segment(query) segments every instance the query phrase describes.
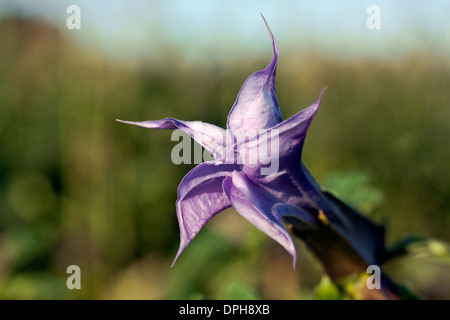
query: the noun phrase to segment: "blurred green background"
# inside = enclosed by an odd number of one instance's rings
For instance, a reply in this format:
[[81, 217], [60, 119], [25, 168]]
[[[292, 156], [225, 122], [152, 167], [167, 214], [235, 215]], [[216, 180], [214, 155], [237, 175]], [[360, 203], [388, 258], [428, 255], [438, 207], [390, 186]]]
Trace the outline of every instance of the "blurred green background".
[[[126, 13], [128, 18], [102, 17], [108, 24], [92, 25], [93, 12], [101, 7], [81, 1], [82, 29], [70, 31], [65, 28], [66, 2], [19, 2], [5, 2], [0, 11], [0, 299], [311, 299], [322, 276], [322, 269], [303, 244], [296, 240], [299, 257], [296, 269], [292, 270], [291, 257], [279, 246], [230, 209], [214, 217], [185, 251], [174, 267], [169, 268], [178, 248], [179, 234], [175, 211], [176, 190], [181, 179], [194, 165], [173, 165], [170, 159], [171, 148], [177, 143], [170, 141], [170, 131], [152, 131], [116, 123], [115, 119], [146, 120], [173, 117], [186, 120], [201, 120], [224, 127], [227, 115], [242, 84], [248, 75], [265, 67], [271, 58], [270, 42], [258, 12], [263, 11], [279, 42], [280, 54], [277, 76], [278, 96], [283, 117], [287, 118], [311, 104], [324, 86], [328, 87], [323, 97], [321, 108], [309, 131], [304, 150], [304, 162], [322, 185], [387, 228], [387, 240], [390, 245], [404, 236], [415, 235], [450, 241], [450, 147], [450, 64], [444, 53], [450, 28], [425, 28], [427, 17], [407, 34], [389, 33], [389, 22], [393, 14], [388, 11], [383, 29], [371, 34], [366, 29], [364, 3], [358, 10], [349, 5], [346, 9], [350, 16], [361, 14], [359, 31], [346, 38], [346, 26], [333, 31], [334, 23], [325, 21], [305, 31], [295, 16], [287, 20], [287, 4], [253, 4], [243, 8], [232, 2], [229, 9], [223, 4], [212, 17], [221, 16], [223, 21], [215, 23], [211, 17], [203, 23], [212, 25], [209, 33], [200, 22], [210, 12], [198, 4], [186, 13], [156, 1], [149, 15], [161, 20], [140, 26], [146, 13], [114, 7], [124, 3], [98, 1], [102, 5]], [[448, 262], [420, 254], [394, 261], [386, 267], [390, 275], [424, 297], [432, 299], [450, 299], [450, 275]], [[66, 268], [75, 264], [81, 267], [81, 290], [68, 290]], [[170, 41], [170, 24], [179, 22], [180, 12], [192, 18], [192, 24]], [[223, 27], [234, 23], [245, 29], [241, 30]], [[320, 11], [310, 3], [312, 15]], [[366, 51], [360, 49], [358, 43], [366, 43]], [[284, 23], [298, 28], [283, 29]], [[107, 29], [119, 25], [122, 29]]]

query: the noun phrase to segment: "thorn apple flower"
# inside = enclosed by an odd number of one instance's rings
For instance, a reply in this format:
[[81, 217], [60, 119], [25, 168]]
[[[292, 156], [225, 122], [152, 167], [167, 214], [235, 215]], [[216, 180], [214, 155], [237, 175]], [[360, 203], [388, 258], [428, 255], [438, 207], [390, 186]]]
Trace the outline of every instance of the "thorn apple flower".
[[[231, 206], [242, 216], [285, 248], [292, 257], [294, 268], [296, 261], [296, 252], [292, 238], [283, 224], [283, 220], [293, 224], [298, 229], [313, 229], [323, 222], [323, 217], [345, 238], [351, 243], [353, 238], [359, 238], [364, 231], [354, 231], [353, 221], [347, 221], [341, 210], [324, 194], [301, 160], [303, 146], [306, 134], [312, 120], [319, 108], [322, 91], [317, 101], [307, 108], [284, 121], [279, 108], [275, 84], [275, 79], [278, 56], [277, 43], [264, 17], [263, 18], [272, 41], [273, 58], [266, 68], [250, 75], [244, 83], [228, 116], [226, 130], [211, 124], [192, 121], [183, 121], [171, 118], [151, 121], [136, 122], [117, 120], [124, 123], [152, 129], [181, 129], [213, 155], [214, 160], [201, 163], [189, 172], [182, 180], [178, 188], [178, 198], [176, 202], [176, 209], [180, 232], [180, 245], [172, 266], [181, 254], [208, 220], [223, 210]], [[261, 154], [267, 155], [270, 150], [270, 160], [277, 163], [276, 171], [264, 166], [267, 162], [262, 159]], [[358, 250], [358, 242], [352, 247], [364, 257], [366, 250]], [[363, 217], [357, 217], [358, 222], [367, 223]], [[370, 256], [366, 256], [369, 263], [375, 260]]]

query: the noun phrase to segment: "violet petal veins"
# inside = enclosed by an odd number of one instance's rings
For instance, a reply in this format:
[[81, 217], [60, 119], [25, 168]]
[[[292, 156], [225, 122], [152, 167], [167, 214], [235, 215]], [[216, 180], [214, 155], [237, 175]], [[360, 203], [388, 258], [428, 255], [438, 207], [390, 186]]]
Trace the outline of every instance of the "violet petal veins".
[[282, 121], [282, 117], [280, 112], [276, 93], [275, 80], [276, 69], [278, 60], [278, 47], [267, 23], [263, 17], [272, 40], [273, 50], [273, 58], [269, 65], [264, 70], [258, 71], [248, 77], [244, 83], [228, 116], [227, 127], [232, 130], [236, 129], [240, 130], [251, 129], [263, 129], [272, 127]]

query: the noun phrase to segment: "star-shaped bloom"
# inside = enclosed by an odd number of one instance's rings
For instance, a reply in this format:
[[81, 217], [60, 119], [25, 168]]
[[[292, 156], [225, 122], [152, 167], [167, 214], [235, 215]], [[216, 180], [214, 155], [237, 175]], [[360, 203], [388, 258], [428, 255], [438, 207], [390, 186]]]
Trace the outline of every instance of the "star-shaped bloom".
[[[242, 86], [228, 117], [226, 130], [211, 124], [167, 118], [160, 120], [137, 122], [119, 121], [147, 128], [162, 129], [180, 129], [188, 134], [214, 157], [213, 161], [204, 162], [193, 169], [183, 178], [178, 188], [178, 198], [176, 202], [176, 208], [180, 231], [180, 245], [174, 263], [208, 220], [221, 211], [231, 206], [242, 216], [281, 245], [292, 255], [295, 267], [296, 253], [293, 241], [288, 231], [284, 226], [283, 221], [294, 225], [297, 230], [314, 230], [325, 224], [333, 229], [343, 239], [369, 264], [376, 263], [380, 244], [369, 236], [374, 232], [382, 234], [383, 230], [341, 203], [335, 198], [323, 192], [313, 177], [306, 168], [301, 159], [305, 137], [312, 120], [319, 108], [322, 91], [317, 100], [311, 106], [283, 121], [276, 94], [275, 79], [278, 56], [277, 44], [263, 16], [272, 41], [273, 58], [266, 68], [250, 75]], [[269, 163], [276, 164], [275, 168], [267, 167]]]

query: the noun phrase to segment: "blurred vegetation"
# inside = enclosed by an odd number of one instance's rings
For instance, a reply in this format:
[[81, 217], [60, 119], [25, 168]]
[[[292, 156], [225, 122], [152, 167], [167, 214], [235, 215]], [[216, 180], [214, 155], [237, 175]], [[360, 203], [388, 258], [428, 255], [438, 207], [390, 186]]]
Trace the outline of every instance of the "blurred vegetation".
[[[194, 165], [173, 165], [169, 154], [176, 142], [170, 141], [170, 132], [147, 130], [117, 123], [114, 119], [151, 120], [169, 116], [186, 120], [202, 120], [224, 127], [227, 115], [245, 77], [265, 67], [269, 60], [251, 61], [239, 55], [222, 65], [186, 63], [181, 52], [170, 50], [156, 63], [149, 62], [138, 69], [126, 68], [107, 60], [96, 52], [81, 47], [41, 21], [7, 19], [0, 22], [0, 255], [0, 299], [304, 299], [337, 297], [322, 276], [321, 268], [302, 243], [296, 242], [299, 255], [296, 271], [292, 271], [290, 255], [231, 209], [214, 217], [186, 250], [172, 270], [170, 265], [178, 248], [179, 234], [175, 211], [176, 190], [181, 179]], [[449, 241], [450, 213], [449, 139], [450, 135], [450, 67], [447, 61], [431, 56], [412, 55], [384, 60], [337, 60], [310, 52], [285, 52], [281, 49], [277, 80], [278, 95], [283, 116], [287, 118], [314, 102], [323, 86], [327, 86], [321, 108], [309, 131], [304, 151], [304, 161], [320, 183], [377, 221], [386, 223], [389, 244], [410, 234]], [[449, 262], [425, 260], [415, 256], [393, 262], [388, 270], [425, 298], [450, 298]], [[65, 285], [67, 267], [73, 263], [81, 267], [82, 290], [68, 290]], [[443, 248], [433, 244], [434, 252]]]

